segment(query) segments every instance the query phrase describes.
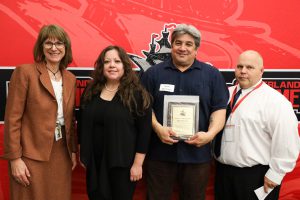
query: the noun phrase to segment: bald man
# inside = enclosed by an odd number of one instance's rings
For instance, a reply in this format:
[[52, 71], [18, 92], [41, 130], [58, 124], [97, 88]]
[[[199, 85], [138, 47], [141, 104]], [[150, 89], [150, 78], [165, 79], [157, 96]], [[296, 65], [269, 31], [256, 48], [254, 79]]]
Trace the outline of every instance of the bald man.
[[258, 52], [251, 50], [247, 50], [240, 55], [235, 70], [235, 76], [238, 84], [229, 88], [230, 96], [227, 112], [227, 119], [221, 139], [220, 153], [217, 157], [215, 187], [215, 200], [253, 200], [257, 199], [254, 190], [263, 186], [264, 193], [269, 193], [265, 199], [278, 199], [281, 182], [286, 173], [292, 171], [295, 166], [299, 153], [300, 145], [298, 131], [298, 121], [296, 117], [291, 104], [282, 94], [270, 87], [262, 81], [262, 77], [264, 70], [262, 57]]

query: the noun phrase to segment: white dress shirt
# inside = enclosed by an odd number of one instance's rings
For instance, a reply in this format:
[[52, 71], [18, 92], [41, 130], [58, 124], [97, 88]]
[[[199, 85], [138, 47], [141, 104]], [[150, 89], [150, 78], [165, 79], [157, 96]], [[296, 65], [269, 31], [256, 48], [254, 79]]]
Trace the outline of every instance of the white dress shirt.
[[[269, 169], [266, 174], [266, 177], [279, 185], [286, 173], [292, 171], [295, 166], [299, 154], [300, 146], [300, 142], [298, 132], [298, 121], [293, 110], [292, 104], [280, 93], [264, 83], [257, 89], [251, 92], [262, 81], [259, 81], [253, 88], [243, 89], [241, 95], [235, 104], [237, 105], [242, 98], [250, 92], [250, 93], [240, 104], [227, 120], [224, 130], [221, 147], [221, 154], [217, 161], [222, 163], [238, 167], [249, 167], [260, 164], [265, 165], [269, 165]], [[231, 97], [235, 88], [238, 87], [236, 91], [240, 90], [240, 86], [233, 86], [229, 88]]]

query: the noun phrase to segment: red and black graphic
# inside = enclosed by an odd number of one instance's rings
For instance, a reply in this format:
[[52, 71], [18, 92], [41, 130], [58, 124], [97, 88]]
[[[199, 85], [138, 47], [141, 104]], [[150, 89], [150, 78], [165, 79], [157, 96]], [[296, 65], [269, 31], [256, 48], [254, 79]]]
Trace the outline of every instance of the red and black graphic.
[[[128, 53], [134, 65], [134, 70], [143, 72], [153, 65], [163, 61], [171, 55], [170, 34], [177, 24], [184, 23], [193, 25], [201, 31], [202, 38], [197, 56], [199, 60], [210, 63], [220, 69], [229, 86], [235, 83], [233, 69], [239, 54], [245, 50], [250, 49], [259, 51], [264, 59], [265, 72], [263, 80], [284, 95], [293, 105], [295, 113], [300, 121], [299, 95], [300, 59], [300, 26], [298, 26], [300, 5], [299, 0], [279, 1], [267, 0], [263, 1], [255, 0], [216, 0], [212, 1], [198, 0], [181, 1], [177, 0], [118, 0], [38, 0], [0, 0], [0, 34], [1, 38], [0, 61], [0, 123], [3, 123], [8, 84], [12, 72], [15, 66], [27, 63], [33, 63], [32, 49], [39, 31], [43, 25], [52, 23], [62, 26], [70, 36], [72, 42], [73, 62], [69, 70], [77, 76], [76, 105], [79, 109], [80, 97], [86, 85], [90, 79], [90, 72], [95, 61], [102, 49], [109, 45], [118, 45], [123, 47]], [[300, 199], [299, 181], [300, 183], [300, 166], [298, 160], [295, 170], [285, 177], [280, 194], [280, 200], [293, 200]], [[85, 194], [83, 176], [84, 172], [77, 168], [75, 174], [72, 200], [87, 199]], [[7, 163], [0, 161], [0, 199], [8, 199], [8, 186]], [[138, 187], [135, 200], [145, 199], [145, 190]], [[211, 182], [207, 191], [207, 200], [213, 200], [213, 185]], [[3, 143], [4, 124], [0, 124], [0, 153]]]
[[171, 28], [175, 28], [176, 24], [172, 23], [170, 24], [166, 24], [164, 25], [164, 29], [161, 33], [161, 37], [156, 33], [152, 33], [151, 36], [151, 42], [149, 45], [150, 49], [147, 51], [143, 50], [142, 52], [146, 57], [147, 58], [142, 58], [136, 55], [130, 54], [129, 55], [130, 59], [132, 60], [135, 65], [137, 65], [140, 70], [145, 71], [150, 67], [153, 65], [157, 64], [164, 61], [170, 57], [171, 47], [169, 40], [170, 31], [168, 30]]
[[[300, 114], [300, 106], [299, 108], [300, 102], [300, 78], [264, 78], [264, 82], [265, 82], [270, 86], [277, 90], [279, 92], [283, 94], [292, 104], [296, 114], [297, 114], [298, 120], [299, 122], [300, 120], [299, 116]], [[298, 77], [300, 77], [299, 75], [298, 73]]]
[[75, 77], [77, 78], [76, 85], [77, 85], [76, 92], [76, 98], [75, 103], [76, 109], [79, 109], [80, 103], [80, 98], [85, 88], [90, 80], [91, 80], [90, 77], [84, 77], [78, 76], [80, 77]]
[[[300, 70], [286, 71], [270, 70], [265, 71], [263, 81], [284, 95], [292, 104], [299, 122], [300, 120], [300, 76]], [[80, 97], [89, 81], [91, 80], [90, 74], [93, 69], [91, 68], [68, 68], [77, 78], [76, 101], [76, 110], [80, 109], [79, 108], [80, 102]], [[0, 68], [0, 74], [4, 75], [0, 80], [0, 96], [1, 100], [0, 109], [1, 110], [0, 114], [0, 121], [4, 121], [4, 112], [7, 92], [9, 92], [7, 87], [9, 82], [10, 76], [14, 68], [10, 68], [4, 69]], [[228, 86], [231, 86], [235, 84], [234, 72], [231, 70], [221, 70], [222, 73]], [[281, 77], [289, 77], [287, 78], [279, 78]], [[6, 77], [6, 79], [2, 78]]]
[[[66, 0], [18, 0], [14, 1], [8, 0], [2, 0], [0, 4], [1, 32], [1, 38], [8, 38], [2, 41], [2, 46], [6, 47], [1, 50], [0, 66], [14, 66], [26, 62], [32, 62], [32, 54], [31, 50], [38, 32], [43, 24], [56, 23], [62, 26], [70, 35], [72, 42], [74, 57], [73, 66], [92, 66], [95, 59], [101, 50], [109, 44], [118, 44], [133, 54], [142, 57], [141, 51], [148, 42], [149, 34], [160, 31], [165, 24], [180, 23], [187, 23], [192, 24], [201, 30], [203, 36], [198, 57], [200, 59], [211, 63], [219, 68], [232, 68], [238, 55], [245, 49], [258, 49], [265, 59], [265, 67], [280, 69], [286, 66], [290, 69], [297, 69], [299, 66], [300, 52], [299, 48], [300, 44], [298, 37], [300, 30], [297, 25], [299, 17], [298, 13], [300, 6], [297, 0], [289, 0], [288, 4], [280, 1], [224, 0], [206, 1], [202, 0], [180, 1], [168, 0], [140, 1], [136, 0], [104, 1], [80, 0], [76, 1]], [[15, 57], [15, 51], [22, 53]], [[268, 7], [268, 12], [263, 9]]]

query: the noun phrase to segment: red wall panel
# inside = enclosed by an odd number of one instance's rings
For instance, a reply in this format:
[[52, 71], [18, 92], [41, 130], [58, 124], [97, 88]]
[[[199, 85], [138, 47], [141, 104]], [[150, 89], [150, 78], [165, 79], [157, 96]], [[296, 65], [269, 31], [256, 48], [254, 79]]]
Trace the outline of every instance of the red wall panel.
[[[267, 0], [216, 0], [212, 1], [198, 0], [183, 1], [177, 0], [146, 0], [142, 1], [134, 0], [101, 0], [97, 1], [91, 0], [1, 0], [0, 5], [0, 31], [1, 44], [0, 53], [0, 68], [6, 66], [15, 66], [19, 64], [33, 62], [32, 51], [38, 32], [42, 25], [50, 23], [55, 23], [64, 27], [71, 37], [74, 56], [73, 67], [92, 67], [95, 60], [102, 49], [109, 44], [115, 44], [123, 46], [129, 53], [145, 60], [146, 56], [141, 51], [149, 51], [149, 45], [152, 40], [152, 35], [159, 36], [153, 40], [155, 44], [161, 37], [161, 32], [165, 30], [166, 26], [178, 23], [189, 23], [201, 30], [203, 36], [198, 55], [199, 59], [209, 62], [221, 69], [230, 69], [234, 67], [237, 56], [246, 49], [255, 49], [262, 53], [267, 69], [280, 69], [284, 70], [293, 69], [300, 70], [300, 38], [299, 14], [300, 6], [298, 0], [279, 1]], [[299, 161], [294, 171], [286, 176], [283, 183], [280, 198], [282, 200], [300, 199], [300, 166]], [[73, 189], [73, 199], [85, 199], [85, 191], [84, 172], [82, 168], [78, 167], [74, 172]], [[7, 162], [0, 160], [0, 200], [8, 198]], [[144, 199], [145, 191], [145, 186], [142, 181], [138, 186], [135, 199]], [[213, 199], [213, 172], [207, 192], [207, 199]], [[3, 125], [0, 125], [0, 153], [3, 149]], [[295, 104], [299, 105], [299, 91], [295, 98]], [[172, 31], [172, 27], [165, 31]]]

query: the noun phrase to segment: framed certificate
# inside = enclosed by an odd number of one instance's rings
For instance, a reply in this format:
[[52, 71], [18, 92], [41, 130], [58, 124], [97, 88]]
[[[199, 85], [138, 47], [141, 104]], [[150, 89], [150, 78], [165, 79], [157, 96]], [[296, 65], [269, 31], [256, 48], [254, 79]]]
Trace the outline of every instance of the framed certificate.
[[163, 124], [166, 126], [171, 127], [176, 134], [175, 139], [181, 140], [185, 140], [194, 135], [198, 130], [198, 125], [199, 119], [198, 121], [199, 111], [199, 96], [191, 96], [171, 95], [165, 95], [164, 102], [164, 120]]

